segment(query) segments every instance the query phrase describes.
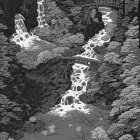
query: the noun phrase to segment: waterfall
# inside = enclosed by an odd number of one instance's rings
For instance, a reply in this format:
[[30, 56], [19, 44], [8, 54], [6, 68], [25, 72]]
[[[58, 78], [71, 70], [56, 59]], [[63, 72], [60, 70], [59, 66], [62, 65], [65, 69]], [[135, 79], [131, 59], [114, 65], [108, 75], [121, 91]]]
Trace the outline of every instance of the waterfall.
[[[72, 66], [73, 70], [73, 74], [71, 76], [72, 86], [71, 84], [71, 89], [67, 91], [66, 92], [62, 97], [60, 104], [57, 105], [53, 108], [52, 109], [48, 114], [52, 114], [61, 116], [65, 116], [68, 111], [74, 110], [78, 110], [83, 111], [87, 113], [89, 112], [89, 110], [84, 103], [79, 100], [79, 96], [85, 92], [86, 92], [86, 87], [89, 80], [89, 76], [86, 75], [86, 71], [87, 72], [89, 68], [88, 66], [76, 63], [74, 63], [76, 64]], [[71, 101], [71, 103], [70, 104], [67, 98], [70, 98], [70, 96], [73, 101]]]
[[[67, 117], [69, 112], [74, 111], [79, 111], [85, 113], [90, 113], [92, 110], [92, 106], [87, 105], [81, 101], [80, 102], [79, 96], [84, 93], [86, 92], [87, 85], [90, 79], [89, 74], [89, 66], [82, 64], [80, 64], [76, 62], [72, 67], [73, 68], [73, 72], [71, 76], [71, 78], [72, 84], [70, 88], [66, 93], [62, 95], [62, 98], [60, 104], [59, 104], [54, 107], [50, 109], [52, 110], [46, 114], [48, 114], [57, 115], [63, 117]], [[106, 31], [106, 27], [108, 23], [112, 23], [115, 25], [110, 17], [110, 13], [112, 13], [108, 11], [108, 8], [104, 7], [104, 10], [100, 12], [106, 13], [102, 16], [103, 21], [105, 25], [105, 28], [100, 31], [100, 32], [90, 39], [89, 40], [86, 45], [83, 46], [85, 52], [81, 54], [72, 57], [78, 57], [92, 59], [100, 61], [96, 58], [96, 57], [94, 53], [93, 48], [97, 46], [102, 46], [105, 42], [109, 42], [111, 37], [109, 33], [109, 32]], [[15, 42], [17, 44], [26, 49], [27, 49], [33, 45], [33, 40], [42, 40], [37, 36], [36, 36], [32, 33], [28, 33], [24, 23], [24, 19], [25, 20], [23, 16], [19, 14], [15, 15], [15, 20], [16, 32], [11, 40]], [[37, 19], [38, 23], [38, 28], [43, 28], [48, 25], [45, 20], [44, 15], [45, 17], [44, 10], [44, 6], [43, 4], [44, 0], [38, 0], [38, 10], [37, 8], [38, 15]]]
[[[71, 86], [70, 90], [66, 91], [66, 92], [62, 97], [60, 104], [59, 104], [52, 108], [50, 112], [49, 112], [46, 114], [57, 115], [61, 117], [67, 117], [71, 115], [70, 112], [75, 111], [73, 110], [88, 114], [92, 111], [92, 106], [87, 105], [84, 103], [80, 101], [79, 96], [84, 93], [86, 92], [87, 83], [89, 82], [90, 78], [88, 72], [89, 74], [89, 66], [87, 66], [83, 64], [76, 63], [72, 66], [73, 68], [73, 72], [71, 76], [72, 85]], [[94, 47], [99, 46], [104, 46], [102, 45], [106, 42], [110, 42], [110, 39], [111, 37], [108, 32], [104, 29], [102, 29], [102, 30], [88, 41], [86, 45], [82, 46], [85, 50], [85, 52], [81, 54], [75, 56], [73, 57], [78, 57], [91, 59], [98, 60], [95, 55], [93, 49]], [[105, 13], [105, 15], [102, 15], [102, 18], [106, 29], [107, 24], [109, 23], [113, 23], [112, 19], [110, 17], [111, 12], [107, 11], [100, 11]], [[68, 97], [71, 97], [72, 100], [69, 104]], [[114, 25], [115, 27], [115, 24]]]

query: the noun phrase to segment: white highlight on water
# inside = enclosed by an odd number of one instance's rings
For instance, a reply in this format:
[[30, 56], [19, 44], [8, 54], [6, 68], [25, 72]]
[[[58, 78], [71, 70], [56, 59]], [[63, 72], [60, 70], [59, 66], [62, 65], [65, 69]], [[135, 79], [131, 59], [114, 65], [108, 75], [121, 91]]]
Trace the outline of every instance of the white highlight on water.
[[[16, 14], [15, 17], [15, 27], [16, 33], [12, 35], [13, 37], [12, 36], [11, 41], [14, 41], [16, 44], [21, 46], [21, 48], [27, 49], [34, 45], [34, 40], [42, 41], [41, 40], [38, 36], [37, 37], [34, 33], [35, 31], [28, 33], [24, 23], [25, 18], [20, 14]], [[43, 4], [44, 0], [37, 0], [38, 8], [37, 7], [38, 17], [37, 15], [38, 26], [35, 28], [43, 28], [49, 26], [46, 22], [44, 16], [45, 16], [44, 11], [44, 6]]]

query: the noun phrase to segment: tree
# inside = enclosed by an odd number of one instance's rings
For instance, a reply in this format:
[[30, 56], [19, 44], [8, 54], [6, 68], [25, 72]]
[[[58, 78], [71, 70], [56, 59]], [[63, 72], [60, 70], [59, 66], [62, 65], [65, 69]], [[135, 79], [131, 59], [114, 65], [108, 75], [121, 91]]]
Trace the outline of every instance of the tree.
[[59, 47], [57, 48], [52, 49], [52, 51], [51, 52], [47, 50], [46, 51], [42, 51], [37, 57], [37, 64], [43, 63], [45, 60], [48, 60], [58, 56], [61, 57], [62, 55], [63, 52], [64, 54], [65, 50], [68, 50], [70, 48], [66, 47]]
[[123, 134], [126, 127], [125, 124], [120, 123], [122, 124], [116, 123], [112, 123], [114, 124], [111, 124], [107, 131], [107, 133], [109, 136], [109, 137], [113, 138], [117, 138], [121, 136]]
[[122, 75], [120, 75], [123, 79], [124, 77], [123, 84], [124, 82], [127, 86], [134, 85], [139, 85], [140, 75], [140, 66], [136, 66], [130, 70], [128, 70], [126, 69]]
[[[140, 52], [139, 47], [139, 39], [137, 38], [134, 37], [136, 36], [131, 36], [131, 38], [129, 38], [129, 35], [126, 40], [123, 44], [122, 48], [121, 49], [121, 54], [125, 56], [125, 58], [123, 60], [123, 64], [122, 66], [124, 70], [126, 69], [130, 69], [140, 64], [139, 61], [140, 55], [139, 57]], [[127, 32], [128, 34], [129, 30], [129, 28]], [[133, 28], [132, 26], [131, 28]]]
[[134, 140], [133, 136], [129, 134], [127, 134], [123, 135], [123, 136], [118, 139], [120, 140]]
[[[119, 75], [122, 80], [122, 83], [126, 85], [126, 87], [121, 90], [119, 95], [119, 99], [113, 101], [112, 106], [113, 107], [110, 112], [110, 117], [117, 118], [116, 120], [116, 124], [115, 122], [114, 125], [116, 128], [116, 132], [113, 131], [112, 125], [109, 127], [108, 132], [109, 136], [118, 138], [120, 140], [130, 139], [134, 140], [136, 136], [138, 136], [139, 131], [139, 127], [138, 123], [134, 123], [137, 122], [139, 120], [140, 112], [140, 83], [139, 85], [140, 77], [140, 68], [139, 57], [140, 51], [138, 45], [139, 47], [139, 40], [133, 33], [133, 36], [130, 32], [130, 30], [134, 33], [136, 33], [138, 28], [134, 26], [132, 22], [131, 25], [131, 26], [125, 34], [126, 35], [126, 39], [121, 47], [120, 52], [120, 56], [122, 56], [122, 67], [123, 73]], [[117, 130], [123, 123], [123, 129], [121, 133], [119, 132], [121, 131]], [[119, 134], [117, 136], [113, 135], [113, 133]], [[134, 129], [137, 128], [137, 130]]]
[[119, 59], [119, 54], [113, 53], [115, 52], [109, 52], [111, 53], [107, 53], [104, 57], [106, 62], [107, 61], [111, 63], [121, 64], [121, 59]]
[[25, 52], [23, 51], [19, 51], [21, 52], [17, 52], [16, 56], [18, 60], [18, 62], [22, 64], [22, 68], [23, 67], [27, 69], [31, 69], [36, 68], [37, 64], [37, 63], [34, 58], [34, 57], [29, 55]]
[[[121, 48], [121, 52], [127, 54], [133, 53], [139, 50], [138, 46], [139, 44], [139, 39], [138, 38], [134, 39], [132, 39], [128, 38], [128, 40], [127, 38], [125, 42], [124, 42], [122, 47]], [[126, 32], [127, 33], [129, 30]]]
[[92, 133], [91, 139], [92, 138], [94, 140], [111, 140], [108, 136], [106, 132], [103, 128], [99, 127], [97, 127], [93, 130], [95, 131], [91, 131]]
[[1, 126], [2, 124], [6, 125], [11, 123], [11, 119], [21, 120], [20, 119], [16, 114], [18, 112], [22, 112], [22, 110], [18, 104], [14, 102], [9, 101], [9, 100], [5, 95], [1, 94], [0, 95], [0, 107], [1, 105], [0, 110], [1, 118], [0, 122]]
[[[139, 34], [139, 25], [135, 25], [133, 26], [134, 25], [127, 27], [130, 29], [124, 34], [129, 38], [137, 39]], [[134, 23], [136, 21], [131, 22]]]
[[7, 140], [9, 135], [7, 132], [0, 132], [0, 139], [3, 140]]
[[119, 53], [120, 52], [121, 44], [120, 42], [115, 41], [111, 41], [107, 47], [108, 48], [106, 48], [108, 52], [112, 52], [111, 51], [118, 53], [117, 52]]
[[[17, 127], [18, 129], [21, 124], [21, 120], [28, 114], [30, 109], [31, 109], [24, 97], [22, 95], [22, 89], [24, 89], [24, 85], [22, 80], [23, 72], [17, 62], [16, 53], [20, 51], [20, 47], [16, 45], [9, 41], [9, 39], [2, 34], [0, 34], [0, 119], [0, 130], [2, 130], [8, 133], [10, 135], [9, 136], [16, 132]], [[18, 121], [18, 125], [17, 123]]]
[[131, 17], [132, 19], [138, 12], [138, 5], [139, 1], [137, 0], [125, 0], [125, 15], [127, 15]]

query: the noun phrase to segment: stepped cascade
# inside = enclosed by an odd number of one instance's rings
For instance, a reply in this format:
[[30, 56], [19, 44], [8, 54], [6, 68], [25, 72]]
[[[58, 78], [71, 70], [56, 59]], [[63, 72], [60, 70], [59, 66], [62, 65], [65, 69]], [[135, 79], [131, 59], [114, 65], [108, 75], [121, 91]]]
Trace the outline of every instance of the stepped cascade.
[[[66, 92], [64, 95], [62, 95], [61, 103], [57, 105], [53, 108], [52, 109], [48, 114], [52, 114], [61, 116], [65, 116], [66, 113], [72, 110], [77, 110], [82, 111], [86, 113], [90, 112], [89, 111], [89, 110], [84, 103], [79, 100], [79, 96], [85, 92], [86, 92], [86, 87], [89, 80], [89, 76], [86, 74], [89, 68], [88, 66], [76, 63], [74, 63], [76, 64], [72, 66], [73, 68], [73, 74], [71, 76], [72, 86], [71, 84], [71, 89], [67, 91]], [[69, 103], [68, 99], [66, 98], [68, 97], [72, 97], [73, 100], [72, 103]]]
[[[86, 92], [87, 83], [88, 83], [90, 79], [89, 72], [89, 66], [76, 62], [72, 67], [73, 68], [73, 72], [71, 76], [71, 78], [72, 84], [70, 89], [63, 95], [60, 103], [51, 109], [51, 111], [46, 114], [57, 115], [63, 117], [69, 116], [68, 115], [68, 113], [74, 110], [79, 111], [85, 113], [90, 113], [91, 110], [92, 112], [92, 107], [83, 103], [79, 98], [80, 95]], [[108, 11], [108, 8], [104, 7], [104, 10], [100, 12], [104, 13], [102, 16], [104, 24], [105, 24], [105, 28], [102, 30], [88, 41], [86, 45], [82, 46], [85, 50], [85, 52], [79, 55], [73, 56], [74, 57], [78, 57], [91, 59], [98, 60], [95, 55], [93, 48], [97, 46], [102, 46], [105, 42], [109, 42], [110, 40], [110, 32], [106, 30], [107, 24], [110, 23], [115, 24], [111, 18], [110, 17], [110, 13], [112, 13]], [[32, 45], [34, 48], [34, 40], [43, 41], [37, 36], [32, 33], [28, 33], [26, 28], [24, 24], [24, 20], [25, 20], [23, 16], [19, 14], [15, 15], [15, 20], [16, 32], [11, 39], [13, 41], [17, 44], [21, 46], [21, 48], [27, 49], [31, 47]], [[44, 16], [45, 16], [44, 11], [44, 6], [43, 4], [44, 0], [38, 0], [38, 10], [37, 8], [38, 15], [37, 19], [38, 23], [38, 28], [44, 28], [45, 26], [49, 26], [46, 22]]]
[[[74, 110], [79, 111], [83, 113], [89, 114], [92, 110], [92, 107], [81, 102], [79, 98], [80, 95], [86, 92], [87, 83], [89, 82], [90, 78], [88, 72], [89, 68], [90, 67], [83, 64], [75, 63], [73, 66], [73, 72], [71, 76], [72, 85], [71, 86], [70, 90], [66, 91], [61, 100], [61, 103], [52, 108], [52, 110], [48, 113], [47, 114], [57, 115], [63, 117], [67, 117], [71, 114], [69, 112], [73, 111]], [[79, 55], [74, 56], [74, 57], [78, 57], [92, 59], [100, 61], [96, 58], [95, 52], [94, 54], [93, 48], [97, 46], [102, 46], [105, 42], [109, 42], [111, 37], [110, 35], [110, 31], [106, 31], [108, 30], [106, 28], [108, 23], [112, 23], [114, 27], [116, 26], [112, 19], [110, 17], [111, 12], [108, 11], [108, 8], [104, 7], [104, 11], [100, 11], [106, 14], [102, 15], [103, 21], [105, 25], [105, 29], [103, 29], [97, 34], [87, 42], [87, 44], [82, 47], [85, 49], [85, 52]], [[69, 104], [67, 97], [72, 97], [73, 101], [73, 102]]]

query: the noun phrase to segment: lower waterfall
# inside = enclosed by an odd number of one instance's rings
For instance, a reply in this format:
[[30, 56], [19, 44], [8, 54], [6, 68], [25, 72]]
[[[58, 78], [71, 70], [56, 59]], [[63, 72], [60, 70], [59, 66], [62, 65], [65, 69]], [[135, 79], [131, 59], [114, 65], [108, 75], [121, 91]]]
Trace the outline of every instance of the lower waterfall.
[[[71, 89], [67, 91], [66, 92], [62, 97], [61, 102], [61, 103], [57, 105], [53, 108], [52, 109], [48, 114], [52, 114], [62, 116], [64, 117], [68, 112], [73, 110], [77, 110], [87, 113], [91, 110], [88, 108], [87, 108], [85, 104], [79, 100], [79, 96], [85, 92], [86, 92], [87, 82], [88, 84], [89, 79], [90, 79], [88, 75], [86, 75], [86, 70], [87, 72], [89, 68], [88, 66], [76, 63], [74, 63], [76, 64], [72, 66], [73, 70], [73, 72], [71, 76], [72, 86], [71, 84]], [[69, 97], [70, 98], [71, 96], [72, 101], [70, 104], [67, 98]]]

